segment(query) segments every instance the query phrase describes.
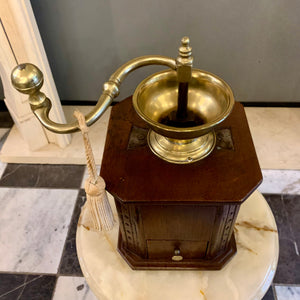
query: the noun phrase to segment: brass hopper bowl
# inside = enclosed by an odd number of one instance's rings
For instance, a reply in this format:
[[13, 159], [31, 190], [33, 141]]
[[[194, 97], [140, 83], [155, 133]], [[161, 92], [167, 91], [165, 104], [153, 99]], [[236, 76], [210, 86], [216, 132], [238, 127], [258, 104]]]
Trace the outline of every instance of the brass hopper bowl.
[[[152, 75], [141, 82], [134, 93], [133, 98], [133, 106], [138, 114], [151, 128], [148, 135], [148, 145], [155, 155], [171, 163], [186, 164], [200, 160], [209, 155], [214, 148], [216, 141], [214, 128], [230, 114], [234, 104], [234, 98], [230, 87], [220, 78], [208, 72], [192, 68], [193, 59], [191, 48], [189, 44], [189, 38], [184, 37], [176, 59], [158, 55], [143, 56], [130, 60], [115, 71], [103, 86], [103, 91], [95, 107], [85, 116], [86, 124], [89, 126], [96, 122], [119, 94], [119, 87], [128, 74], [141, 67], [149, 65], [163, 65], [170, 69]], [[48, 117], [51, 109], [51, 100], [40, 90], [43, 84], [43, 74], [37, 67], [31, 64], [21, 64], [14, 68], [11, 75], [12, 85], [20, 92], [29, 95], [29, 102], [33, 112], [44, 127], [53, 132], [62, 134], [74, 132], [79, 130], [78, 121], [68, 124], [60, 124], [53, 121]], [[176, 127], [162, 124], [160, 119], [177, 110], [178, 86], [179, 82], [188, 84], [188, 109], [201, 118], [204, 124], [191, 127]]]
[[140, 117], [149, 125], [151, 129], [148, 134], [148, 144], [153, 153], [165, 160], [173, 163], [184, 164], [191, 163], [202, 159], [211, 153], [215, 146], [216, 142], [216, 137], [213, 129], [226, 118], [230, 113], [234, 104], [234, 98], [230, 87], [220, 78], [208, 72], [197, 69], [192, 69], [192, 77], [189, 82], [188, 97], [188, 110], [192, 111], [202, 119], [204, 124], [192, 127], [178, 127], [168, 126], [160, 122], [162, 118], [177, 109], [178, 86], [177, 71], [170, 70], [159, 72], [148, 77], [139, 84], [133, 95], [133, 106]]

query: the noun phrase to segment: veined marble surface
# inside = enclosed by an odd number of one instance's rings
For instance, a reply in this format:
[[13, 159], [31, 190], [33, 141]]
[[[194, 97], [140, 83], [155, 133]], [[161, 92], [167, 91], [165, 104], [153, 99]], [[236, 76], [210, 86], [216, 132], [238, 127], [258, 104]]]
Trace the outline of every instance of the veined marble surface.
[[299, 300], [300, 298], [300, 286], [287, 286], [275, 285], [276, 294], [277, 296], [277, 300]]
[[[97, 233], [87, 229], [85, 225], [91, 222], [87, 210], [82, 211], [80, 222], [77, 229], [77, 249], [79, 261], [83, 272], [90, 287], [98, 298], [102, 300], [117, 300], [121, 299], [140, 300], [196, 299], [203, 300], [209, 299], [236, 300], [261, 299], [271, 283], [276, 269], [278, 258], [278, 237], [276, 224], [272, 213], [266, 201], [259, 192], [254, 192], [241, 207], [235, 227], [235, 231], [238, 251], [232, 260], [220, 271], [133, 271], [116, 251], [118, 231], [118, 224], [114, 225], [113, 231]], [[115, 216], [116, 212], [112, 197], [109, 197]]]
[[68, 299], [73, 300], [97, 300], [97, 299], [90, 289], [86, 282], [84, 278], [80, 277], [62, 276], [60, 276], [57, 281], [55, 291], [52, 300], [64, 300]]
[[57, 272], [62, 252], [78, 191], [77, 190], [51, 189], [5, 188], [0, 188], [0, 270], [9, 272], [52, 273]]
[[262, 170], [263, 178], [263, 183], [257, 188], [261, 193], [280, 194], [291, 194], [296, 195], [300, 194], [300, 170]]

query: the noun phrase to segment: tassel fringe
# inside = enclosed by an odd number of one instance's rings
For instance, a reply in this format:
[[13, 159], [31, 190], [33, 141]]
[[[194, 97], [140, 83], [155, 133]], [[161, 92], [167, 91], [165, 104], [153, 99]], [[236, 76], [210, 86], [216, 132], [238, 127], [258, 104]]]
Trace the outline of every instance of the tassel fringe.
[[111, 207], [108, 200], [107, 194], [105, 188], [105, 183], [104, 179], [97, 174], [96, 166], [90, 142], [88, 134], [88, 128], [86, 125], [85, 118], [83, 114], [77, 110], [74, 113], [74, 115], [78, 121], [79, 127], [82, 133], [85, 147], [85, 151], [86, 155], [87, 165], [89, 176], [85, 183], [85, 190], [87, 198], [85, 208], [89, 209], [92, 220], [93, 225], [93, 229], [99, 231], [107, 231], [112, 229], [114, 225], [114, 218]]

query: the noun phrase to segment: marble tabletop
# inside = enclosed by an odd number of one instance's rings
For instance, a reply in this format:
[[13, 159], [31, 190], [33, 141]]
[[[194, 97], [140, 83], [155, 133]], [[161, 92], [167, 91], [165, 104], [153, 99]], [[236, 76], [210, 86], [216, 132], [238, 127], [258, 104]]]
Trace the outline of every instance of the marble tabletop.
[[[118, 221], [111, 232], [96, 232], [90, 229], [90, 218], [88, 210], [83, 208], [77, 227], [76, 245], [81, 268], [90, 287], [96, 296], [101, 300], [128, 299], [132, 300], [183, 299], [197, 299], [201, 300], [226, 299], [234, 300], [261, 299], [268, 289], [273, 279], [276, 270], [279, 252], [277, 227], [271, 210], [263, 196], [257, 190], [242, 205], [235, 226], [235, 236], [237, 243], [237, 253], [231, 261], [220, 271], [135, 271], [130, 268], [117, 251]], [[113, 199], [109, 197], [116, 219], [118, 219]]]

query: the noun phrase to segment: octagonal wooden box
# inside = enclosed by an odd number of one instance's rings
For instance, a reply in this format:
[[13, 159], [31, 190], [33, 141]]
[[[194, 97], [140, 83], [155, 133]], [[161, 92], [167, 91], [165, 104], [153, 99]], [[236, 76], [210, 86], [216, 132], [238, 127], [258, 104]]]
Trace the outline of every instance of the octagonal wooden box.
[[220, 269], [236, 252], [236, 245], [234, 237], [233, 228], [240, 206], [258, 186], [262, 180], [262, 176], [243, 107], [240, 103], [236, 103], [232, 112], [216, 131], [217, 137], [217, 145], [211, 155], [201, 161], [186, 165], [180, 165], [172, 164], [162, 160], [154, 155], [149, 148], [146, 141], [148, 129], [147, 125], [135, 112], [132, 106], [131, 97], [113, 106], [111, 114], [100, 175], [106, 180], [106, 188], [114, 197], [118, 213], [120, 227], [119, 232], [118, 251], [133, 269]]

